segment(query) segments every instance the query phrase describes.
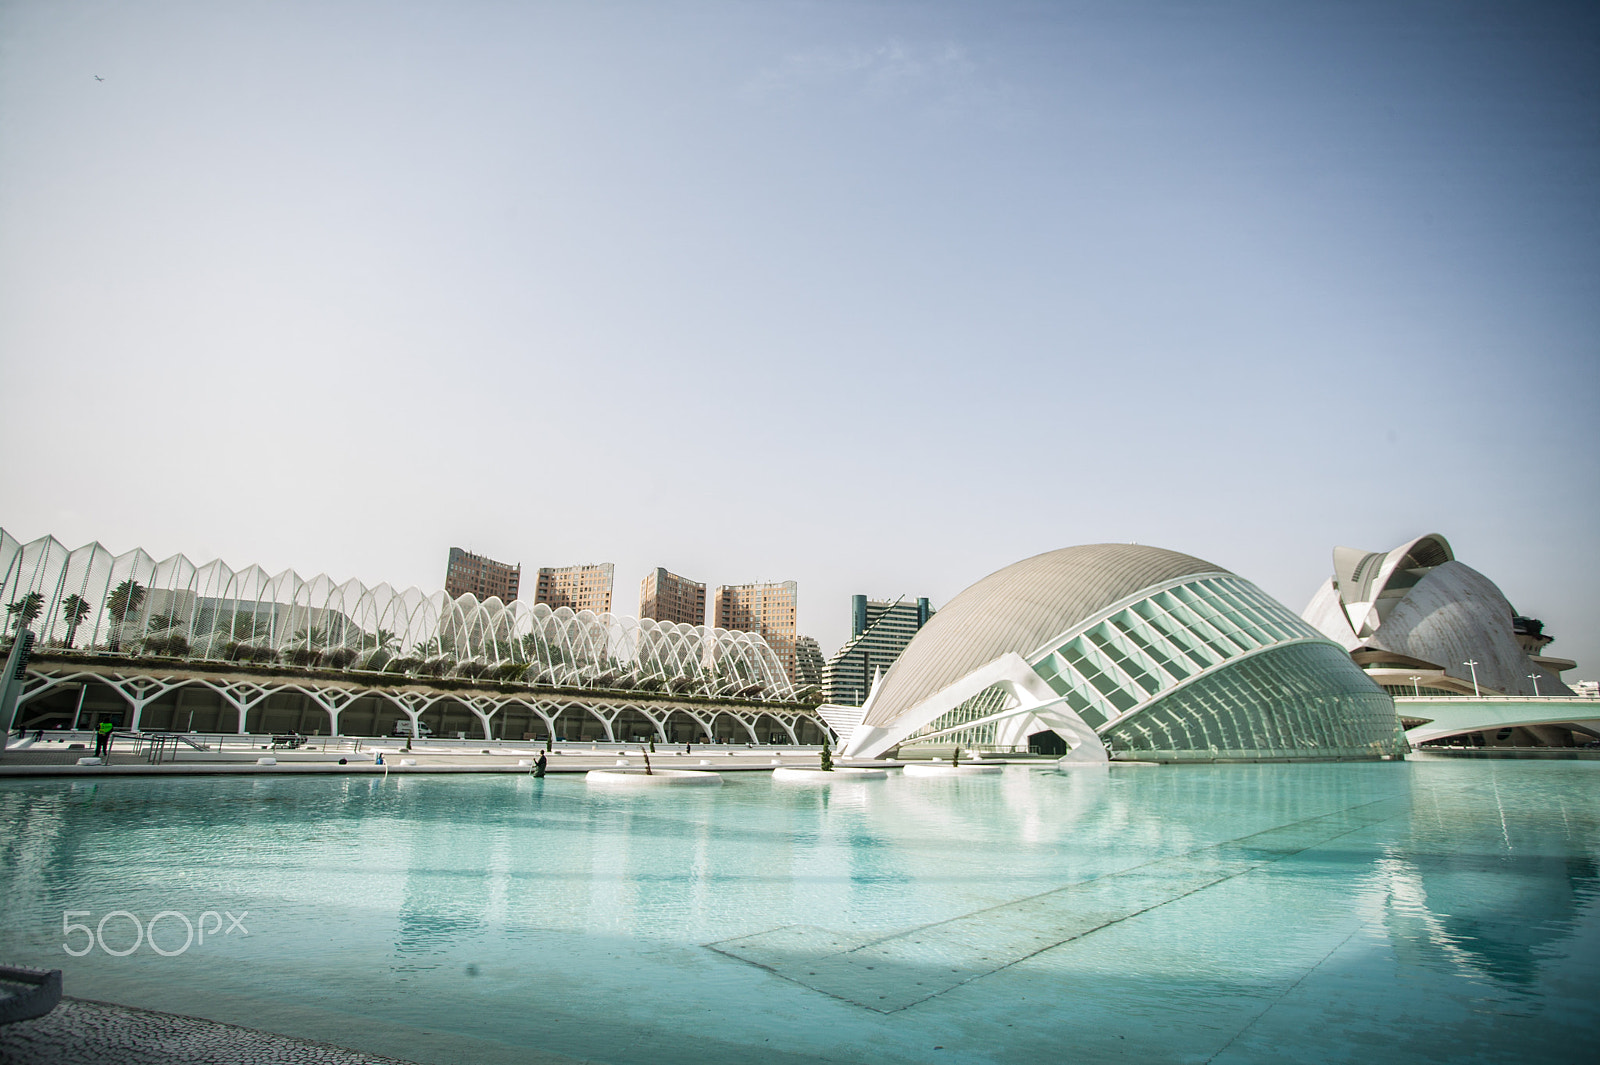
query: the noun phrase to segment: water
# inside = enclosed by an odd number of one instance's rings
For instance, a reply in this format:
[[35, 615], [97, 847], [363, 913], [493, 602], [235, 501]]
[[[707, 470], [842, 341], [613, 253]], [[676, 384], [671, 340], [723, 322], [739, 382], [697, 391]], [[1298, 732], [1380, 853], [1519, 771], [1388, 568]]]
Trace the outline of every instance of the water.
[[[1219, 766], [1059, 771], [1009, 768], [1002, 776], [839, 783], [826, 789], [775, 784], [763, 774], [730, 774], [723, 789], [667, 789], [645, 795], [590, 792], [580, 776], [106, 780], [7, 782], [0, 786], [0, 958], [63, 969], [70, 994], [262, 1027], [426, 1062], [1588, 1061], [1600, 1030], [1600, 762], [1414, 761], [1336, 766]], [[63, 912], [93, 929], [109, 912], [125, 910], [144, 924], [161, 912], [180, 914], [208, 930], [181, 953], [186, 930], [179, 916], [156, 921], [155, 943], [110, 957], [81, 930], [63, 939]], [[124, 951], [136, 941], [127, 917], [110, 917], [100, 932], [105, 948]]]

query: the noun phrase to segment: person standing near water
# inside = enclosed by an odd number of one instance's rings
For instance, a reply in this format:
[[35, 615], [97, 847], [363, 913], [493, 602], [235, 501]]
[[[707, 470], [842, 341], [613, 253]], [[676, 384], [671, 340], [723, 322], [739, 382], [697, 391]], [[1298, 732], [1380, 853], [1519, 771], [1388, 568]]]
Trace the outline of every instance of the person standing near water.
[[545, 753], [541, 752], [535, 764], [534, 777], [541, 778], [546, 775], [547, 767], [547, 759]]
[[101, 721], [96, 728], [96, 738], [95, 757], [105, 757], [109, 752], [114, 726], [110, 721]]

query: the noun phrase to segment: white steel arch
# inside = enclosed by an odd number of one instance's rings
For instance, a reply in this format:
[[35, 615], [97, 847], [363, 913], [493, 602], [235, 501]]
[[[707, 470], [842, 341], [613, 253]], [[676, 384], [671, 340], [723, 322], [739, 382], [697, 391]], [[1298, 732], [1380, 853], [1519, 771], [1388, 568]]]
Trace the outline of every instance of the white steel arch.
[[386, 582], [368, 587], [353, 578], [339, 583], [323, 573], [305, 579], [291, 569], [272, 575], [254, 564], [237, 570], [217, 559], [198, 566], [180, 554], [158, 562], [141, 548], [116, 556], [96, 542], [71, 550], [49, 536], [23, 544], [0, 528], [0, 602], [27, 607], [41, 648], [210, 661], [272, 662], [400, 674], [465, 677], [584, 689], [654, 691], [669, 694], [791, 702], [797, 693], [778, 656], [760, 635], [531, 604], [395, 588]]

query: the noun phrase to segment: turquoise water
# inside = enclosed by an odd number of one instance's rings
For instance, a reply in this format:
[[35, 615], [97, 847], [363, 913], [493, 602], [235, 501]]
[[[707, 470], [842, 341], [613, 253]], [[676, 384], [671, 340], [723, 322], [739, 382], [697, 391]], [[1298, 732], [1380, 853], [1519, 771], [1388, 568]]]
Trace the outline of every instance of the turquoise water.
[[[1356, 765], [1011, 770], [959, 780], [894, 777], [817, 789], [730, 773], [723, 789], [669, 789], [644, 795], [590, 792], [581, 776], [38, 780], [0, 784], [0, 959], [65, 969], [67, 993], [257, 1026], [427, 1062], [1590, 1061], [1600, 1028], [1600, 762], [1415, 761]], [[156, 921], [155, 946], [125, 916], [110, 917], [88, 954], [88, 933], [62, 935], [64, 911], [95, 927], [111, 911], [180, 914], [208, 930], [204, 944], [186, 940], [181, 917]]]

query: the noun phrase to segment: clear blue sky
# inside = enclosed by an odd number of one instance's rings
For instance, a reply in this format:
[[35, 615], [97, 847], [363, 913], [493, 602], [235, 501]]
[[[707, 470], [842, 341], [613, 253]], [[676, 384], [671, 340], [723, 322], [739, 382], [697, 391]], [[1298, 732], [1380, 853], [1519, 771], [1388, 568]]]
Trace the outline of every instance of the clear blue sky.
[[634, 610], [638, 578], [658, 563], [711, 584], [798, 579], [802, 627], [831, 651], [847, 635], [849, 594], [950, 596], [999, 565], [1071, 543], [1136, 540], [1198, 554], [1249, 577], [1299, 610], [1326, 574], [1335, 544], [1381, 549], [1434, 530], [1550, 629], [1583, 678], [1600, 675], [1600, 475], [1600, 7], [1590, 3], [1085, 3], [40, 3], [0, 4], [0, 526], [25, 539], [40, 536], [437, 588], [451, 544], [527, 565], [616, 562], [618, 611]]

